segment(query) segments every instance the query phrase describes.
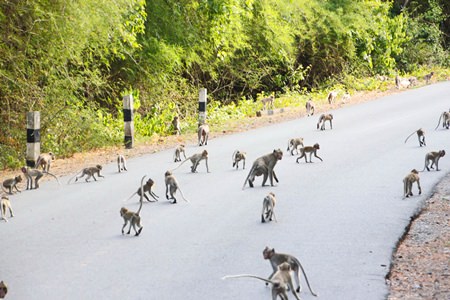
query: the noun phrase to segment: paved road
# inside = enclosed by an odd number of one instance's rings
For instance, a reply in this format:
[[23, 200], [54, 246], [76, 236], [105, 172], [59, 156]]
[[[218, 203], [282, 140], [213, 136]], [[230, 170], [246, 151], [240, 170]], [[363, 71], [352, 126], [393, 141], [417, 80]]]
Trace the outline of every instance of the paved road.
[[[448, 156], [441, 159], [442, 171], [421, 173], [423, 195], [402, 200], [402, 178], [413, 168], [422, 169], [425, 152], [450, 148], [449, 130], [434, 130], [440, 114], [449, 108], [450, 83], [446, 82], [408, 91], [370, 102], [333, 111], [335, 117], [334, 130], [316, 131], [317, 116], [299, 119], [239, 134], [213, 139], [206, 148], [210, 153], [210, 174], [206, 173], [204, 164], [200, 163], [198, 174], [191, 174], [187, 163], [174, 172], [189, 202], [172, 205], [164, 199], [163, 173], [177, 165], [172, 162], [172, 151], [166, 151], [128, 160], [129, 173], [118, 174], [114, 165], [105, 165], [104, 178], [97, 182], [66, 184], [68, 177], [61, 178], [62, 186], [58, 186], [54, 181], [44, 182], [40, 190], [23, 192], [10, 198], [16, 215], [9, 223], [0, 223], [1, 250], [0, 261], [0, 278], [10, 285], [9, 299], [209, 299], [270, 299], [270, 290], [261, 282], [250, 279], [220, 280], [223, 275], [245, 273], [267, 276], [271, 273], [269, 262], [262, 259], [262, 249], [267, 245], [281, 252], [294, 254], [302, 261], [313, 287], [320, 295], [318, 299], [385, 299], [388, 291], [384, 282], [393, 249], [410, 218], [450, 167]], [[311, 164], [295, 163], [296, 157], [286, 153], [276, 167], [280, 183], [274, 187], [261, 187], [261, 177], [257, 177], [255, 189], [240, 189], [253, 160], [277, 147], [286, 150], [288, 138], [303, 136], [307, 145], [319, 142], [322, 148], [318, 153], [325, 161]], [[157, 181], [156, 193], [162, 198], [158, 203], [144, 203], [142, 214], [144, 229], [140, 237], [122, 236], [119, 209], [123, 205], [137, 210], [138, 198], [123, 202], [138, 186], [143, 174]], [[260, 213], [264, 196], [272, 190], [278, 198], [276, 209], [278, 223], [260, 224]], [[246, 170], [231, 169], [231, 155], [235, 149], [246, 150], [249, 158]], [[404, 145], [406, 136], [421, 126], [426, 130], [427, 148], [420, 148], [414, 136]], [[190, 144], [186, 152], [191, 155], [204, 149]], [[301, 299], [315, 299], [305, 287]]]

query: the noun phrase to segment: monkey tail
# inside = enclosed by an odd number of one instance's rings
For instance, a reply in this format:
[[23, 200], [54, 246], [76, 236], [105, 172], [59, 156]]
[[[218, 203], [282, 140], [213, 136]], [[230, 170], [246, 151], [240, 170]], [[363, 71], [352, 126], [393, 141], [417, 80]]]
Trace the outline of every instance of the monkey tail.
[[137, 194], [137, 192], [134, 192], [130, 197], [125, 200], [122, 201], [124, 202], [128, 202], [133, 196]]
[[43, 171], [44, 174], [47, 174], [52, 176], [57, 180], [58, 184], [58, 185], [62, 185], [61, 184], [57, 177], [53, 174], [47, 171]]
[[244, 183], [242, 187], [242, 189], [243, 191], [245, 187], [247, 183], [247, 182], [249, 179], [251, 175], [254, 170], [255, 167], [253, 165], [249, 172], [248, 176], [246, 178]]
[[276, 283], [268, 279], [254, 275], [248, 274], [240, 274], [238, 275], [227, 275], [223, 277], [222, 276], [222, 280], [224, 280], [232, 278], [244, 278], [242, 277], [253, 278], [258, 279], [268, 283], [274, 284]]
[[236, 155], [239, 151], [240, 150], [235, 150], [232, 155], [232, 163], [234, 164], [235, 163], [235, 159]]
[[317, 297], [318, 296], [317, 293], [314, 292], [311, 287], [305, 271], [302, 265], [298, 259], [294, 257], [294, 258], [296, 262], [300, 267], [303, 274], [305, 278], [305, 280], [312, 295]]
[[180, 195], [182, 196], [183, 200], [189, 203], [191, 202], [185, 198], [183, 193], [181, 189], [178, 187], [179, 192], [180, 190]]
[[82, 170], [79, 171], [68, 180], [67, 184], [70, 184], [73, 179], [79, 174], [80, 174]]
[[438, 119], [438, 123], [435, 129], [436, 130], [439, 126], [441, 119], [443, 116], [443, 112], [440, 116], [439, 121]]
[[289, 140], [288, 141], [288, 146], [286, 151], [289, 151], [291, 144], [292, 139], [291, 139]]
[[177, 169], [187, 161], [191, 158], [188, 158], [186, 159], [182, 162], [175, 168], [170, 171], [172, 172]]
[[146, 175], [144, 175], [141, 180], [141, 186], [140, 188], [141, 192], [140, 201], [140, 205], [138, 210], [136, 214], [139, 215], [142, 208], [143, 202], [144, 193], [143, 188], [143, 184], [144, 180], [146, 177]]
[[415, 133], [418, 131], [415, 131], [409, 135], [405, 140], [404, 143], [406, 143], [409, 138]]

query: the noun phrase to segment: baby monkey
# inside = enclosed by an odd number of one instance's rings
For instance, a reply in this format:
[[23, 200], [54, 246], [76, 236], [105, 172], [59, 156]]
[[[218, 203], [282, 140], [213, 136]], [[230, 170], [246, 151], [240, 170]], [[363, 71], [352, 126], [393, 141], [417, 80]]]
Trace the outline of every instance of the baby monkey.
[[207, 172], [209, 173], [208, 160], [208, 154], [207, 150], [204, 150], [200, 153], [198, 153], [191, 156], [184, 160], [179, 166], [172, 170], [176, 170], [177, 169], [183, 164], [187, 161], [189, 160], [192, 162], [191, 171], [192, 173], [196, 173], [198, 171], [196, 170], [200, 162], [200, 161], [205, 160]]
[[10, 216], [10, 218], [14, 217], [13, 211], [11, 206], [9, 198], [5, 195], [2, 195], [0, 201], [1, 219], [5, 221], [5, 222], [9, 222], [8, 221], [6, 218], [7, 210], [9, 210]]
[[117, 158], [117, 160], [118, 172], [121, 173], [123, 171], [127, 171], [126, 162], [126, 160], [124, 156], [120, 154], [119, 154]]
[[238, 150], [235, 150], [232, 156], [232, 165], [234, 168], [235, 166], [237, 170], [239, 167], [238, 165], [240, 161], [243, 161], [243, 169], [245, 169], [246, 152], [242, 152]]
[[[23, 181], [21, 175], [19, 175], [12, 178], [10, 178], [3, 181], [2, 185], [4, 189], [2, 189], [10, 194], [14, 193], [13, 192], [13, 188], [15, 188], [17, 192], [22, 192], [18, 189], [17, 184]], [[5, 188], [9, 189], [9, 192], [5, 190]]]
[[301, 144], [301, 147], [304, 147], [303, 140], [303, 138], [293, 138], [288, 141], [288, 146], [286, 151], [289, 151], [290, 149], [291, 155], [294, 155], [294, 149], [296, 152], [297, 155], [298, 153], [298, 148]]
[[[88, 167], [83, 169], [75, 175], [70, 179], [69, 178], [68, 184], [75, 176], [75, 182], [79, 181], [78, 180], [86, 175], [86, 177], [85, 181], [88, 182], [91, 177], [94, 178], [95, 181], [97, 181], [95, 174], [99, 177], [105, 178], [100, 173], [101, 169], [102, 171], [102, 167], [101, 165], [97, 165], [94, 167]], [[76, 175], [81, 174], [78, 176]]]
[[312, 146], [307, 146], [300, 149], [300, 154], [301, 154], [296, 160], [297, 163], [299, 163], [299, 159], [300, 159], [303, 157], [305, 157], [305, 162], [308, 163], [306, 155], [306, 153], [309, 153], [310, 159], [309, 163], [312, 163], [311, 157], [312, 159], [312, 154], [314, 154], [314, 156], [318, 158], [322, 161], [323, 161], [317, 154], [317, 150], [321, 149], [320, 148], [320, 145], [317, 143]]
[[182, 153], [184, 157], [184, 159], [186, 159], [185, 150], [185, 146], [184, 144], [180, 144], [175, 148], [174, 155], [174, 162], [180, 162], [182, 161], [181, 156]]
[[55, 155], [51, 152], [48, 153], [40, 154], [36, 162], [36, 164], [35, 168], [38, 169], [41, 165], [43, 169], [43, 170], [48, 172], [50, 168], [51, 164], [52, 161], [55, 160]]
[[[184, 196], [174, 175], [170, 171], [166, 171], [165, 174], [166, 197], [167, 200], [173, 199], [172, 205], [177, 203], [177, 201], [174, 195], [175, 194], [177, 190], [179, 190], [182, 197], [186, 202], [189, 202]], [[170, 198], [169, 195], [169, 191], [170, 193]]]
[[410, 173], [403, 179], [404, 187], [404, 197], [409, 198], [407, 197], [413, 196], [412, 189], [413, 183], [416, 182], [417, 182], [418, 189], [419, 191], [419, 195], [420, 195], [422, 191], [421, 189], [420, 182], [419, 173], [416, 169], [412, 169]]
[[[422, 169], [422, 173], [426, 168], [428, 172], [429, 170], [430, 172], [430, 168], [433, 169], [434, 164], [436, 167], [436, 171], [439, 171], [438, 164], [440, 158], [444, 156], [445, 156], [446, 153], [445, 150], [441, 150], [439, 151], [433, 151], [426, 154], [425, 159], [425, 165], [423, 171]], [[431, 160], [431, 165], [429, 165], [429, 164]]]
[[264, 199], [263, 202], [263, 206], [261, 216], [261, 222], [263, 223], [271, 221], [274, 219], [276, 223], [277, 221], [274, 211], [274, 207], [276, 203], [275, 193], [270, 192]]
[[405, 139], [405, 144], [409, 138], [415, 133], [417, 134], [419, 142], [420, 147], [425, 146], [426, 146], [425, 139], [425, 131], [421, 128], [416, 131], [412, 133]]
[[[152, 190], [153, 185], [154, 187], [154, 182], [150, 177], [145, 184], [141, 187], [126, 200], [127, 201], [137, 194], [141, 197], [143, 196], [149, 202], [153, 202], [158, 201], [159, 196], [157, 196]], [[147, 196], [146, 193], [148, 192], [149, 194], [155, 201], [151, 201]]]
[[[124, 223], [122, 229], [122, 235], [124, 234], [124, 230], [127, 224], [129, 223], [129, 229], [127, 233], [128, 234], [130, 234], [132, 226], [135, 232], [135, 236], [139, 236], [143, 228], [141, 224], [141, 219], [140, 215], [139, 215], [142, 208], [143, 200], [143, 196], [141, 196], [140, 199], [140, 204], [139, 208], [137, 212], [133, 212], [124, 207], [123, 206], [120, 210], [120, 214], [124, 221]], [[143, 183], [146, 176], [143, 176], [141, 180], [141, 195], [145, 194], [144, 193], [143, 188]], [[138, 230], [136, 230], [136, 225], [138, 228]]]

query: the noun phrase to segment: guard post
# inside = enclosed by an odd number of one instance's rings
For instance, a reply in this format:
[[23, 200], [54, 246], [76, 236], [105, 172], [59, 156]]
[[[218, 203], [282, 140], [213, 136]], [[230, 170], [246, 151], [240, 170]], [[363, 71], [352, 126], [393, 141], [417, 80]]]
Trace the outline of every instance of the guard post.
[[201, 88], [199, 92], [199, 124], [205, 124], [206, 122], [206, 111], [207, 93], [207, 89], [205, 88]]
[[27, 142], [26, 161], [26, 165], [33, 168], [36, 166], [36, 162], [40, 154], [40, 112], [36, 111], [31, 112], [27, 112], [26, 119], [27, 124], [26, 128], [27, 132]]
[[123, 104], [124, 126], [124, 144], [126, 149], [129, 149], [133, 148], [134, 144], [134, 132], [133, 111], [133, 96], [131, 95], [127, 95], [123, 97]]

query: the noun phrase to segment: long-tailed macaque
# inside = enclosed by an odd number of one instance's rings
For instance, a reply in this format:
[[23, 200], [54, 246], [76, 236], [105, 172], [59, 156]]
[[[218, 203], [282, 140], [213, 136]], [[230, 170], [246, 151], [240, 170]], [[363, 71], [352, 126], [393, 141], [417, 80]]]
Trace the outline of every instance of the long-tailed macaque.
[[416, 169], [412, 169], [410, 173], [403, 179], [404, 187], [404, 197], [409, 198], [407, 197], [413, 196], [412, 189], [413, 183], [416, 182], [417, 182], [418, 189], [419, 191], [419, 195], [420, 195], [422, 191], [421, 189], [420, 182], [419, 173]]
[[200, 153], [198, 153], [191, 156], [184, 160], [179, 166], [172, 170], [172, 171], [177, 169], [183, 164], [187, 161], [189, 160], [192, 162], [191, 171], [192, 173], [196, 173], [198, 171], [196, 170], [201, 160], [205, 160], [207, 172], [209, 173], [208, 160], [208, 154], [207, 150], [204, 150]]
[[55, 155], [51, 152], [47, 153], [40, 154], [36, 162], [35, 167], [37, 169], [41, 166], [43, 170], [48, 172], [50, 169], [51, 163], [54, 159], [55, 161]]
[[[444, 156], [445, 156], [446, 153], [445, 150], [441, 150], [439, 151], [433, 151], [426, 154], [425, 159], [425, 163], [423, 171], [426, 169], [428, 170], [426, 171], [430, 171], [430, 167], [432, 170], [434, 165], [436, 166], [436, 171], [439, 171], [438, 164], [440, 158]], [[431, 165], [429, 165], [429, 164], [431, 160]]]
[[[120, 210], [120, 214], [124, 221], [124, 223], [122, 229], [122, 235], [124, 234], [124, 230], [127, 224], [129, 223], [129, 229], [127, 233], [128, 234], [130, 234], [132, 226], [135, 232], [135, 236], [139, 236], [143, 228], [143, 227], [140, 222], [141, 221], [140, 212], [142, 208], [143, 202], [143, 197], [144, 193], [143, 188], [143, 183], [146, 176], [143, 176], [141, 180], [141, 189], [140, 204], [139, 208], [137, 212], [133, 212], [124, 207], [123, 206]], [[136, 225], [138, 228], [138, 230], [136, 230]]]
[[[17, 192], [22, 192], [18, 189], [17, 184], [23, 181], [21, 175], [19, 175], [12, 178], [10, 178], [3, 181], [2, 185], [4, 189], [3, 190], [8, 193], [11, 194], [13, 193], [13, 188], [15, 188]], [[5, 188], [8, 188], [9, 190], [10, 191], [6, 191]]]
[[301, 148], [300, 149], [300, 154], [301, 154], [296, 160], [297, 163], [299, 163], [299, 160], [303, 157], [305, 157], [305, 162], [308, 163], [306, 155], [306, 153], [309, 153], [310, 159], [309, 163], [312, 163], [311, 157], [312, 159], [312, 154], [314, 154], [314, 156], [318, 158], [322, 161], [324, 160], [317, 155], [317, 150], [321, 149], [320, 148], [320, 145], [317, 143], [312, 146], [308, 146]]
[[351, 98], [351, 96], [349, 92], [347, 90], [342, 97], [341, 100], [341, 101], [342, 104], [346, 104]]
[[[329, 121], [331, 130], [332, 128], [332, 124], [333, 116], [330, 112], [330, 114], [323, 114], [321, 115], [317, 124], [317, 129], [319, 129], [319, 125], [320, 126], [320, 130], [325, 130], [325, 122], [328, 121]], [[321, 127], [320, 125], [321, 123], [322, 123]]]
[[246, 152], [241, 151], [237, 150], [235, 150], [232, 156], [232, 165], [234, 168], [235, 166], [237, 170], [239, 167], [238, 165], [240, 161], [243, 161], [243, 169], [245, 169]]
[[313, 101], [310, 99], [306, 102], [305, 106], [307, 114], [308, 117], [314, 115], [315, 110], [315, 106]]
[[438, 123], [435, 129], [436, 130], [438, 128], [441, 121], [442, 118], [442, 127], [448, 129], [450, 128], [450, 112], [446, 112], [444, 111], [440, 116]]
[[327, 99], [329, 104], [333, 104], [335, 101], [337, 97], [338, 93], [337, 91], [332, 91], [328, 93]]
[[263, 223], [271, 221], [272, 221], [273, 218], [277, 223], [276, 215], [275, 217], [274, 209], [276, 202], [275, 194], [271, 192], [264, 198], [263, 202], [263, 206], [261, 216], [261, 222]]
[[0, 299], [3, 299], [6, 295], [8, 291], [8, 288], [6, 284], [2, 281], [0, 281]]
[[425, 139], [425, 131], [421, 128], [411, 133], [405, 140], [405, 144], [409, 138], [415, 133], [417, 134], [419, 142], [420, 147], [425, 146], [426, 146]]
[[424, 76], [424, 79], [426, 82], [427, 85], [433, 76], [435, 74], [433, 73], [435, 72], [432, 72]]
[[53, 176], [57, 181], [59, 185], [60, 183], [57, 177], [53, 174], [49, 172], [45, 171], [41, 171], [37, 169], [33, 169], [26, 167], [22, 167], [21, 170], [23, 173], [27, 181], [27, 190], [29, 189], [33, 189], [33, 176], [34, 178], [34, 187], [35, 189], [39, 188], [39, 181], [43, 176], [47, 174]]
[[123, 171], [127, 171], [126, 162], [126, 160], [124, 156], [120, 154], [119, 154], [117, 158], [117, 162], [118, 170], [119, 173]]
[[10, 218], [14, 217], [13, 211], [11, 206], [9, 198], [5, 195], [2, 195], [0, 201], [1, 219], [2, 221], [3, 219], [6, 223], [8, 221], [6, 218], [7, 210], [9, 210], [10, 216]]
[[263, 105], [263, 110], [270, 109], [274, 109], [274, 100], [275, 98], [272, 94], [271, 96], [261, 99], [261, 101]]
[[[175, 177], [172, 173], [171, 171], [166, 171], [165, 174], [166, 197], [167, 200], [173, 200], [172, 204], [176, 204], [178, 202], [177, 201], [174, 195], [175, 194], [178, 189], [184, 201], [189, 202], [184, 196], [184, 195], [179, 186], [178, 182]], [[170, 192], [170, 196], [169, 198], [169, 194]]]
[[200, 146], [207, 145], [210, 129], [208, 124], [199, 124], [198, 129], [198, 145]]
[[181, 128], [180, 121], [178, 116], [174, 116], [174, 117], [172, 121], [172, 128], [174, 132], [174, 134], [179, 135], [181, 134]]
[[174, 162], [178, 162], [182, 160], [181, 158], [181, 154], [183, 154], [184, 158], [185, 159], [186, 159], [185, 150], [185, 146], [184, 144], [180, 144], [175, 148], [174, 155]]
[[296, 152], [297, 155], [298, 153], [298, 146], [304, 147], [303, 140], [304, 142], [303, 138], [293, 138], [288, 141], [288, 146], [286, 151], [288, 151], [290, 150], [291, 155], [294, 155], [294, 149]]
[[395, 82], [397, 89], [404, 88], [402, 87], [407, 88], [411, 86], [411, 81], [408, 79], [402, 78], [397, 75], [396, 74], [395, 81]]
[[[75, 182], [79, 181], [77, 180], [85, 176], [87, 176], [85, 180], [87, 183], [91, 177], [94, 178], [95, 181], [98, 181], [97, 180], [95, 176], [96, 173], [98, 177], [103, 177], [103, 178], [105, 177], [101, 175], [100, 172], [102, 170], [102, 166], [101, 165], [97, 165], [94, 167], [88, 167], [83, 169], [77, 173], [71, 178], [69, 179], [68, 184], [75, 176]], [[81, 174], [78, 176], [76, 175]]]
[[294, 276], [297, 286], [296, 292], [300, 293], [302, 289], [300, 281], [299, 270], [301, 270], [310, 291], [312, 295], [317, 296], [317, 294], [313, 291], [311, 287], [305, 271], [302, 265], [298, 259], [292, 255], [281, 253], [276, 253], [274, 248], [270, 249], [267, 245], [263, 251], [263, 256], [265, 260], [269, 260], [273, 269], [273, 271], [268, 279], [271, 279], [275, 274], [279, 265], [283, 263], [288, 263], [295, 275]]
[[297, 300], [301, 300], [294, 287], [291, 275], [291, 268], [289, 264], [285, 262], [281, 264], [277, 267], [278, 269], [272, 277], [271, 279], [266, 279], [262, 277], [254, 275], [249, 274], [229, 275], [222, 277], [222, 279], [237, 278], [247, 277], [251, 278], [255, 278], [264, 281], [264, 282], [272, 284], [272, 300], [276, 300], [278, 296], [283, 300], [288, 300], [288, 291], [291, 290]]
[[[154, 182], [150, 177], [143, 186], [143, 188], [139, 187], [136, 192], [133, 193], [126, 201], [127, 201], [137, 194], [141, 197], [143, 196], [149, 202], [153, 202], [158, 201], [159, 196], [158, 196], [152, 191], [152, 187], [156, 184]], [[155, 201], [150, 200], [147, 196], [146, 193], [148, 192], [149, 194]], [[142, 193], [143, 190], [143, 195]]]
[[278, 150], [274, 149], [273, 152], [258, 158], [255, 160], [242, 188], [243, 190], [247, 182], [249, 183], [249, 186], [253, 188], [253, 181], [255, 180], [255, 176], [259, 176], [264, 175], [262, 185], [264, 187], [268, 177], [269, 177], [271, 186], [273, 186], [273, 178], [278, 183], [278, 179], [275, 174], [274, 169], [277, 162], [282, 159], [283, 154], [282, 150], [278, 149]]

